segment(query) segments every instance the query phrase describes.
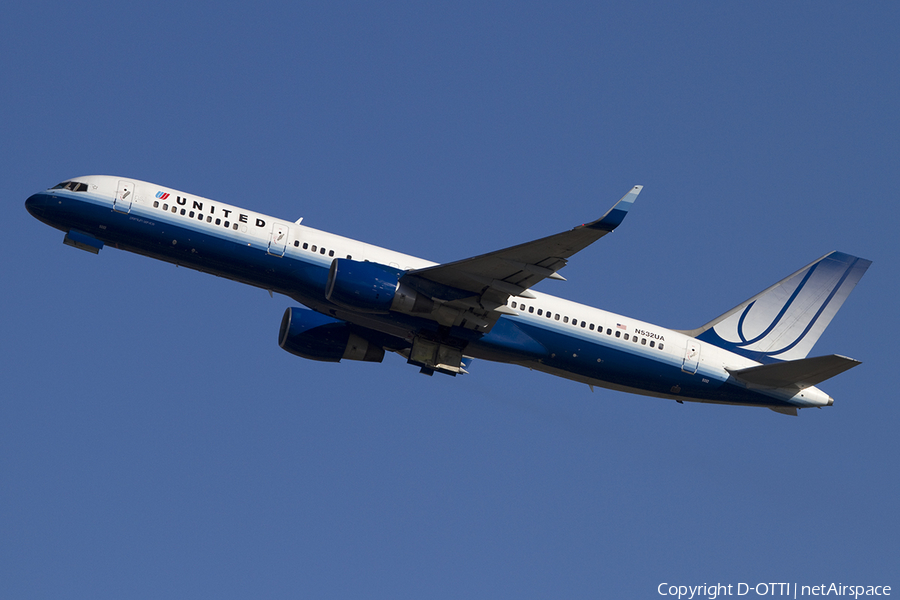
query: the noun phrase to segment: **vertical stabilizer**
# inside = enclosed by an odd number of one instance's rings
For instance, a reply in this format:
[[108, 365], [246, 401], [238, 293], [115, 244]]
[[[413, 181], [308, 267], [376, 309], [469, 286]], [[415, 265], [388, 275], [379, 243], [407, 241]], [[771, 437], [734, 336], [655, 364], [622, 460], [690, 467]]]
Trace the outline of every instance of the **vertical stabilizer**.
[[870, 265], [871, 261], [839, 252], [832, 252], [807, 266], [698, 329], [684, 332], [701, 340], [764, 363], [780, 360], [795, 360], [805, 358], [849, 294]]

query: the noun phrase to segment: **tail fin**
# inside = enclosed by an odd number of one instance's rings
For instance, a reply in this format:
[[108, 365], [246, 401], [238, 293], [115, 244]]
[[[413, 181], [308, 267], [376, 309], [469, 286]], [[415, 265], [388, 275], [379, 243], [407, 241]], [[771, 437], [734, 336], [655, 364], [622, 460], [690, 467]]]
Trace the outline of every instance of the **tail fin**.
[[763, 363], [805, 358], [849, 294], [870, 265], [871, 261], [839, 252], [831, 252], [698, 329], [683, 333]]

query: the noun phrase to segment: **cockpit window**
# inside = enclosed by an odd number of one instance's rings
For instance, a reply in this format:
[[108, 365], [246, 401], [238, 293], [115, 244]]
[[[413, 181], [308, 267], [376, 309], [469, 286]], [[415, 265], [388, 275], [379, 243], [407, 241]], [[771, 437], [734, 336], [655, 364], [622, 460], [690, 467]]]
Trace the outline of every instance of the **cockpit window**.
[[64, 189], [69, 190], [75, 192], [85, 192], [89, 189], [86, 183], [71, 181], [66, 181], [56, 185], [52, 189]]

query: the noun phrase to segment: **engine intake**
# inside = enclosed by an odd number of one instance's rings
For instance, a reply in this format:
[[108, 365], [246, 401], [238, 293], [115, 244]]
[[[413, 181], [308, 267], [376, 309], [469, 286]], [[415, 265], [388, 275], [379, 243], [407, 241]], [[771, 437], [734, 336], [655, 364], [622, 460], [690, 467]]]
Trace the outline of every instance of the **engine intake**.
[[279, 332], [278, 343], [281, 348], [298, 356], [309, 359], [328, 362], [338, 362], [343, 359], [373, 362], [382, 362], [385, 353], [384, 348], [373, 344], [353, 331], [350, 324], [307, 309], [287, 308], [284, 314]]

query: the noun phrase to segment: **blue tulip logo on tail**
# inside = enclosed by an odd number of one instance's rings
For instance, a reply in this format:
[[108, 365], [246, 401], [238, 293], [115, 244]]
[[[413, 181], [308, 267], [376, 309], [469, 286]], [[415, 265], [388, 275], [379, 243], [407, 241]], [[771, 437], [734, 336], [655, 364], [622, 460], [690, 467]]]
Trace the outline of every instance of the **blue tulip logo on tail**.
[[700, 328], [686, 333], [704, 341], [764, 363], [805, 358], [849, 294], [870, 265], [871, 261], [839, 252], [832, 252], [786, 278]]

